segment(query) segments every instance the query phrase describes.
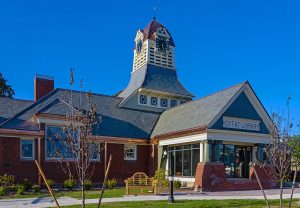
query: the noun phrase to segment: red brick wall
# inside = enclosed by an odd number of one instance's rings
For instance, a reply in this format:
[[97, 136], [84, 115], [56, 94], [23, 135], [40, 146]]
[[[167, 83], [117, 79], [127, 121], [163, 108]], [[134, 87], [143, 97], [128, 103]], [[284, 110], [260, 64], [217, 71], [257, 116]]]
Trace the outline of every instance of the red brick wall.
[[[242, 178], [227, 178], [225, 172], [225, 168], [223, 163], [198, 163], [195, 179], [195, 190], [200, 190], [198, 189], [213, 191], [227, 191], [248, 190], [252, 190], [260, 188], [257, 181], [255, 177], [253, 177], [253, 171], [251, 167], [250, 174], [250, 179]], [[257, 174], [258, 174], [263, 187], [266, 189], [275, 187], [275, 183], [270, 180], [262, 168], [256, 167]]]
[[[14, 175], [17, 182], [24, 180], [24, 178], [28, 178], [34, 183], [38, 183], [38, 171], [34, 161], [24, 161], [20, 159], [20, 138], [0, 138], [0, 175], [5, 174], [5, 173]], [[124, 179], [131, 176], [136, 172], [140, 171], [149, 174], [149, 153], [151, 150], [151, 146], [147, 145], [137, 145], [137, 160], [133, 161], [129, 160], [124, 160], [124, 144], [107, 144], [107, 159], [111, 153], [113, 156], [109, 177], [107, 178], [115, 178], [122, 184]], [[62, 183], [68, 176], [62, 170], [60, 162], [47, 160], [45, 158], [45, 139], [41, 139], [41, 165], [46, 177], [53, 180], [58, 183]], [[93, 169], [93, 175], [92, 180], [96, 183], [102, 183], [104, 176], [104, 160], [105, 156], [104, 151], [101, 151], [100, 162], [96, 162], [92, 163]], [[38, 140], [35, 138], [35, 158], [38, 159]], [[10, 164], [10, 167], [4, 167], [4, 164]]]
[[[34, 163], [34, 161], [25, 160], [21, 160], [20, 153], [20, 139], [18, 138], [7, 138], [1, 137], [0, 140], [0, 175], [7, 174], [11, 174], [15, 176], [15, 181], [18, 182], [22, 181], [26, 178], [30, 180], [35, 183], [37, 183], [37, 169]], [[37, 140], [35, 140], [35, 156], [37, 156]]]

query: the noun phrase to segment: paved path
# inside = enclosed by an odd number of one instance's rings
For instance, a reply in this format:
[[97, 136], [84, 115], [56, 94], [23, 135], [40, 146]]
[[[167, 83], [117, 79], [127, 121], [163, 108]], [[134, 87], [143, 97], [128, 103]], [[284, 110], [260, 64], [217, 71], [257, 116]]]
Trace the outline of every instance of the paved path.
[[[216, 200], [233, 199], [263, 199], [263, 197], [260, 190], [254, 190], [252, 191], [238, 191], [216, 192], [195, 192], [177, 193], [176, 192], [174, 196], [175, 200], [208, 200], [212, 199]], [[14, 199], [0, 200], [0, 208], [38, 208], [55, 207], [52, 199], [48, 197], [44, 198], [36, 198], [18, 199]], [[161, 194], [153, 197], [153, 195], [132, 196], [116, 198], [103, 198], [102, 202], [112, 202], [133, 201], [168, 200], [168, 194]], [[72, 205], [81, 203], [80, 200], [75, 199], [68, 197], [60, 197], [58, 200], [60, 206]], [[274, 189], [272, 190], [267, 190], [266, 192], [268, 199], [279, 199], [279, 190]], [[284, 190], [283, 198], [290, 198], [290, 190]], [[86, 202], [87, 204], [98, 203], [98, 199], [87, 199]], [[295, 191], [294, 198], [300, 198], [300, 190], [298, 187]]]

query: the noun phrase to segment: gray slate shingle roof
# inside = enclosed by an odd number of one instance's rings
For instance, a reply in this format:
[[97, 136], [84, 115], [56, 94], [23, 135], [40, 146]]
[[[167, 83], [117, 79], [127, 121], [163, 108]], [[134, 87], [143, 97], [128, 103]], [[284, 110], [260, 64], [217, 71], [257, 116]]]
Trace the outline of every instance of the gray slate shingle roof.
[[22, 100], [10, 98], [4, 97], [0, 97], [0, 124], [2, 123], [9, 118], [13, 116], [17, 113], [21, 111], [33, 103], [33, 101], [29, 100]]
[[170, 69], [165, 68], [149, 64], [146, 64], [141, 68], [132, 73], [130, 81], [126, 89], [117, 96], [127, 98], [139, 88], [143, 88], [160, 91], [172, 93], [190, 97], [194, 96], [184, 88], [178, 79], [176, 70]]
[[[92, 94], [92, 101], [96, 106], [98, 119], [101, 115], [101, 120], [94, 129], [94, 135], [118, 137], [137, 138], [149, 138], [152, 130], [159, 116], [159, 114], [151, 112], [146, 112], [137, 110], [123, 109], [116, 106], [122, 101], [122, 98], [96, 94]], [[63, 89], [56, 89], [27, 108], [0, 126], [2, 128], [32, 130], [39, 130], [39, 126], [31, 119], [35, 113], [46, 113], [58, 115], [66, 115], [67, 108], [64, 101], [68, 101], [66, 93], [67, 91]], [[73, 103], [75, 103], [74, 107], [77, 107], [80, 102], [80, 92], [76, 91], [73, 91]], [[83, 107], [87, 106], [88, 101], [84, 93], [81, 94], [81, 102]]]
[[199, 99], [195, 101], [192, 101], [174, 108], [164, 111], [161, 115], [152, 133], [151, 137], [157, 136], [157, 135], [189, 129], [202, 126], [207, 125], [212, 121], [231, 99], [244, 85], [246, 83], [242, 83], [237, 85], [207, 96]]

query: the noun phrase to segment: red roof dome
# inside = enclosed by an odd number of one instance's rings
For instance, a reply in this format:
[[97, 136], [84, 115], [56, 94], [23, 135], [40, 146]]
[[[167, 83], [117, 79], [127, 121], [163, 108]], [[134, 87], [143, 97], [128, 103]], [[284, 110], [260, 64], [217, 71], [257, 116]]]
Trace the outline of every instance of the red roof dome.
[[[153, 20], [152, 18], [152, 21], [148, 23], [148, 24], [142, 31], [144, 35], [144, 40], [148, 39], [155, 40], [154, 34], [160, 26], [161, 27], [167, 28], [160, 23], [154, 18]], [[166, 29], [170, 36], [169, 43], [169, 45], [175, 46], [173, 39], [169, 31]]]

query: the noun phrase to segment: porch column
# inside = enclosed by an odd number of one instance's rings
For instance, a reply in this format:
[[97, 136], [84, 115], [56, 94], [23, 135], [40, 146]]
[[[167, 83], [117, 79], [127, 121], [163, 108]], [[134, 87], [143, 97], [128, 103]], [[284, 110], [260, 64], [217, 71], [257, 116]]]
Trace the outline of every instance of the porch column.
[[210, 145], [208, 140], [203, 143], [204, 147], [204, 156], [203, 160], [204, 158], [203, 162], [211, 162], [209, 155], [210, 155], [210, 150], [209, 145]]
[[200, 143], [200, 162], [204, 162], [204, 143]]
[[[38, 137], [38, 158], [37, 156], [38, 163], [40, 166], [41, 168], [41, 139], [42, 138]], [[38, 185], [41, 186], [41, 182], [42, 178], [41, 180], [41, 175], [39, 171], [38, 172]]]

